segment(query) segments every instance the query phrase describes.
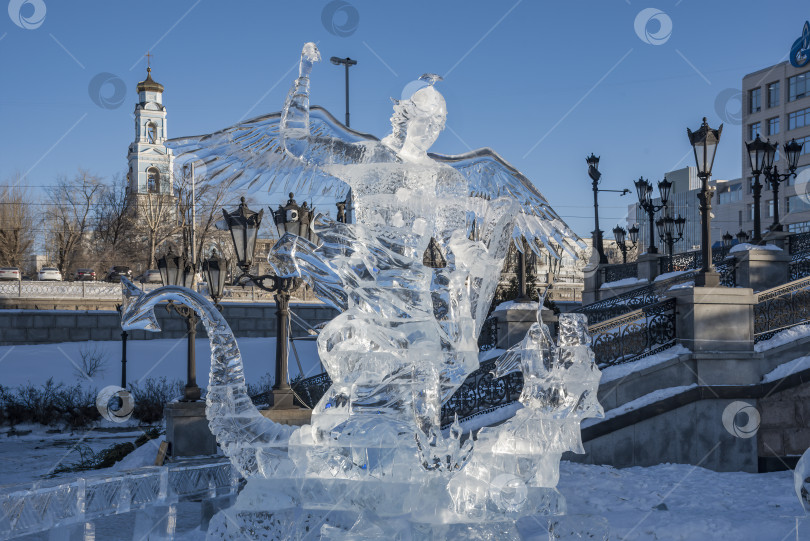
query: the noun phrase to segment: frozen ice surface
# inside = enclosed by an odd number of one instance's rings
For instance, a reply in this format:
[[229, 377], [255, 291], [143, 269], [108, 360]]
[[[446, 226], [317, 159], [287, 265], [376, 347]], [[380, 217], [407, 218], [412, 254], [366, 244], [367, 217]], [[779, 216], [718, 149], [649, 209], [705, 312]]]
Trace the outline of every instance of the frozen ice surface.
[[[559, 343], [555, 344], [546, 325], [534, 324], [519, 348], [511, 350], [495, 377], [517, 370], [524, 372], [523, 408], [504, 424], [465, 438], [457, 422], [443, 435], [440, 422], [441, 406], [478, 366], [478, 335], [485, 320], [511, 240], [523, 234], [534, 251], [544, 244], [555, 255], [571, 250], [578, 240], [527, 178], [488, 148], [455, 157], [427, 153], [445, 126], [448, 106], [435, 84], [442, 78], [426, 73], [424, 86], [405, 99], [395, 101], [391, 135], [381, 140], [344, 128], [324, 111], [310, 107], [310, 75], [321, 53], [309, 42], [301, 53], [299, 73], [280, 113], [254, 119], [210, 135], [173, 141], [179, 162], [203, 160], [211, 183], [228, 183], [231, 188], [297, 192], [298, 196], [325, 195], [341, 197], [350, 191], [356, 223], [338, 223], [320, 215], [314, 222], [319, 244], [288, 234], [280, 239], [268, 259], [279, 275], [303, 277], [321, 299], [342, 311], [318, 334], [318, 353], [333, 384], [312, 411], [311, 424], [295, 429], [277, 425], [258, 414], [245, 393], [241, 357], [226, 321], [204, 298], [178, 287], [142, 294], [130, 286], [123, 318], [128, 328], [155, 328], [151, 311], [162, 299], [187, 304], [197, 311], [210, 336], [213, 349], [206, 415], [221, 447], [249, 481], [234, 507], [216, 520], [208, 538], [238, 538], [245, 527], [296, 540], [317, 525], [323, 539], [390, 539], [396, 532], [481, 539], [517, 539], [516, 519], [530, 515], [561, 515], [566, 503], [556, 489], [560, 455], [566, 451], [583, 452], [578, 423], [584, 418], [603, 414], [595, 396], [599, 380], [584, 316], [561, 316]], [[431, 242], [441, 250], [446, 266], [436, 269], [424, 266], [422, 257]]]

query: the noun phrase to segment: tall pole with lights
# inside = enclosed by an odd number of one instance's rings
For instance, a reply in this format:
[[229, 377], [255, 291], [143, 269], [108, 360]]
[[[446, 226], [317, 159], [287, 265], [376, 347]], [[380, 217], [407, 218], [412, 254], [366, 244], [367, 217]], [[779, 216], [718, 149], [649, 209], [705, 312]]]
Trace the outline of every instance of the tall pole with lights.
[[334, 57], [334, 56], [330, 58], [331, 63], [335, 65], [343, 65], [345, 69], [345, 123], [347, 127], [350, 127], [349, 100], [349, 68], [352, 66], [357, 64], [357, 60], [354, 60], [348, 57], [344, 58]]
[[631, 191], [627, 189], [620, 190], [600, 189], [598, 188], [601, 177], [601, 173], [598, 169], [600, 158], [592, 154], [585, 159], [588, 166], [588, 174], [592, 181], [592, 187], [594, 195], [594, 207], [595, 229], [593, 232], [593, 245], [599, 255], [599, 265], [607, 264], [608, 262], [604, 249], [602, 232], [599, 226], [598, 205], [598, 192], [614, 192], [619, 193], [623, 196]]
[[777, 143], [771, 144], [770, 141], [766, 141], [767, 148], [765, 154], [764, 172], [766, 180], [773, 191], [774, 210], [773, 211], [774, 222], [769, 229], [771, 232], [782, 231], [784, 226], [780, 223], [779, 214], [778, 195], [780, 182], [787, 181], [791, 176], [795, 178], [798, 165], [798, 161], [802, 151], [803, 143], [798, 143], [793, 139], [784, 145], [784, 150], [788, 163], [788, 172], [784, 173], [779, 173], [778, 166], [774, 165], [774, 160], [778, 145]]
[[702, 268], [695, 280], [695, 287], [718, 287], [720, 282], [719, 276], [712, 263], [711, 232], [711, 199], [714, 191], [708, 187], [717, 148], [722, 131], [723, 125], [716, 129], [710, 128], [704, 116], [701, 127], [697, 131], [693, 132], [687, 128], [687, 134], [693, 149], [699, 178], [701, 179], [701, 189], [697, 196], [700, 203], [699, 209], [701, 214], [701, 238]]

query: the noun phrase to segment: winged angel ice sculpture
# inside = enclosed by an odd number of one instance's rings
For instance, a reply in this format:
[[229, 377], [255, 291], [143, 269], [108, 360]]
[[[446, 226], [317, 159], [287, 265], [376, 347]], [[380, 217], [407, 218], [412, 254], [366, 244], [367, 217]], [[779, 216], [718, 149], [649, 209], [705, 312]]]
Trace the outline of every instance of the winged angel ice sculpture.
[[[333, 384], [313, 411], [311, 424], [297, 429], [277, 425], [259, 415], [247, 399], [238, 348], [223, 318], [203, 307], [204, 299], [179, 291], [143, 294], [131, 289], [123, 324], [147, 329], [155, 324], [148, 315], [154, 303], [168, 295], [205, 313], [213, 350], [207, 416], [222, 448], [249, 481], [229, 519], [217, 522], [208, 536], [236, 536], [233, 527], [256, 528], [257, 512], [271, 513], [277, 538], [298, 538], [317, 526], [323, 539], [389, 537], [395, 532], [431, 530], [474, 522], [481, 533], [484, 521], [497, 523], [492, 535], [514, 530], [514, 519], [525, 514], [560, 512], [560, 500], [555, 488], [560, 453], [581, 448], [578, 419], [602, 413], [594, 393], [600, 377], [589, 348], [583, 319], [565, 319], [559, 351], [542, 323], [534, 326], [519, 350], [511, 352], [512, 368], [501, 365], [502, 374], [522, 366], [527, 381], [521, 401], [526, 407], [510, 423], [485, 431], [478, 442], [463, 440], [457, 423], [445, 437], [440, 428], [440, 407], [478, 366], [477, 338], [493, 296], [512, 236], [525, 235], [534, 250], [542, 243], [555, 255], [578, 241], [529, 180], [488, 148], [453, 157], [427, 153], [446, 124], [446, 103], [434, 86], [438, 76], [423, 76], [426, 85], [407, 99], [395, 102], [391, 134], [382, 140], [341, 127], [325, 110], [309, 105], [309, 75], [321, 53], [309, 42], [302, 51], [299, 74], [280, 113], [257, 118], [206, 136], [173, 140], [178, 162], [203, 161], [209, 183], [228, 183], [235, 190], [261, 189], [342, 198], [351, 190], [356, 224], [337, 223], [321, 215], [315, 222], [320, 246], [288, 234], [275, 245], [270, 260], [280, 274], [303, 277], [320, 298], [342, 311], [320, 333], [317, 350]], [[446, 258], [446, 267], [434, 270], [423, 265], [423, 254], [433, 238]]]

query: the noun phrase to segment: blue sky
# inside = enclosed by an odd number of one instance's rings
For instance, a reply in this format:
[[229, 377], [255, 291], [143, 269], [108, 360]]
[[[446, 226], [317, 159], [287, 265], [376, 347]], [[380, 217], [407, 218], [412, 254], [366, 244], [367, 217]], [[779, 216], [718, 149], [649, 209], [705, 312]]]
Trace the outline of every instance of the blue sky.
[[[532, 179], [574, 230], [587, 237], [593, 228], [592, 197], [584, 159], [591, 151], [602, 157], [603, 188], [628, 188], [641, 175], [657, 180], [668, 170], [693, 164], [685, 127], [697, 128], [705, 115], [712, 126], [726, 122], [715, 166], [715, 178], [738, 178], [741, 165], [740, 104], [732, 89], [739, 89], [743, 75], [784, 60], [810, 13], [807, 2], [697, 1], [642, 2], [635, 0], [480, 2], [468, 1], [394, 2], [347, 0], [324, 25], [324, 11], [336, 5], [322, 0], [299, 2], [185, 0], [125, 2], [35, 0], [47, 8], [38, 28], [22, 29], [10, 17], [0, 13], [0, 62], [3, 75], [0, 109], [5, 126], [0, 132], [0, 183], [19, 171], [32, 192], [81, 167], [108, 178], [125, 171], [127, 146], [134, 137], [132, 117], [136, 83], [145, 77], [146, 51], [152, 51], [153, 77], [164, 85], [170, 137], [212, 132], [249, 117], [279, 110], [293, 77], [302, 44], [316, 41], [326, 61], [316, 66], [312, 78], [312, 101], [344, 118], [343, 68], [328, 63], [330, 55], [359, 59], [351, 74], [352, 127], [382, 137], [389, 131], [390, 96], [400, 97], [403, 87], [427, 71], [445, 76], [438, 87], [448, 102], [448, 127], [432, 150], [455, 154], [485, 146], [493, 148]], [[91, 99], [88, 87], [98, 73], [110, 73], [124, 81], [127, 90], [119, 107], [102, 108]], [[601, 229], [608, 231], [623, 219], [631, 196], [600, 194]], [[20, 8], [32, 27], [39, 23], [33, 0], [11, 0], [9, 12]], [[657, 8], [659, 15], [636, 33], [635, 19], [643, 9]], [[660, 29], [668, 20], [673, 28], [667, 37]]]

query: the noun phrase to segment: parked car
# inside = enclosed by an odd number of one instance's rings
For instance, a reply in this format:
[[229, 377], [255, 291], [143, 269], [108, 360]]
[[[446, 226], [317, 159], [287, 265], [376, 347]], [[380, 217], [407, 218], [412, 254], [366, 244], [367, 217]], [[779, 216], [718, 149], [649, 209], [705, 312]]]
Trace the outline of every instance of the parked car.
[[162, 282], [159, 270], [153, 269], [149, 269], [151, 270], [147, 270], [140, 276], [139, 281], [143, 283], [162, 283]]
[[54, 267], [43, 267], [38, 274], [38, 280], [43, 281], [62, 281], [62, 276], [58, 269]]
[[21, 274], [19, 269], [15, 267], [4, 267], [0, 269], [0, 280], [17, 280], [17, 281], [21, 280]]
[[76, 270], [74, 279], [77, 281], [96, 281], [96, 274], [93, 269], [85, 268], [81, 268]]
[[132, 281], [132, 273], [130, 268], [126, 266], [113, 266], [108, 272], [106, 277], [106, 281], [111, 282], [120, 282], [122, 276]]

